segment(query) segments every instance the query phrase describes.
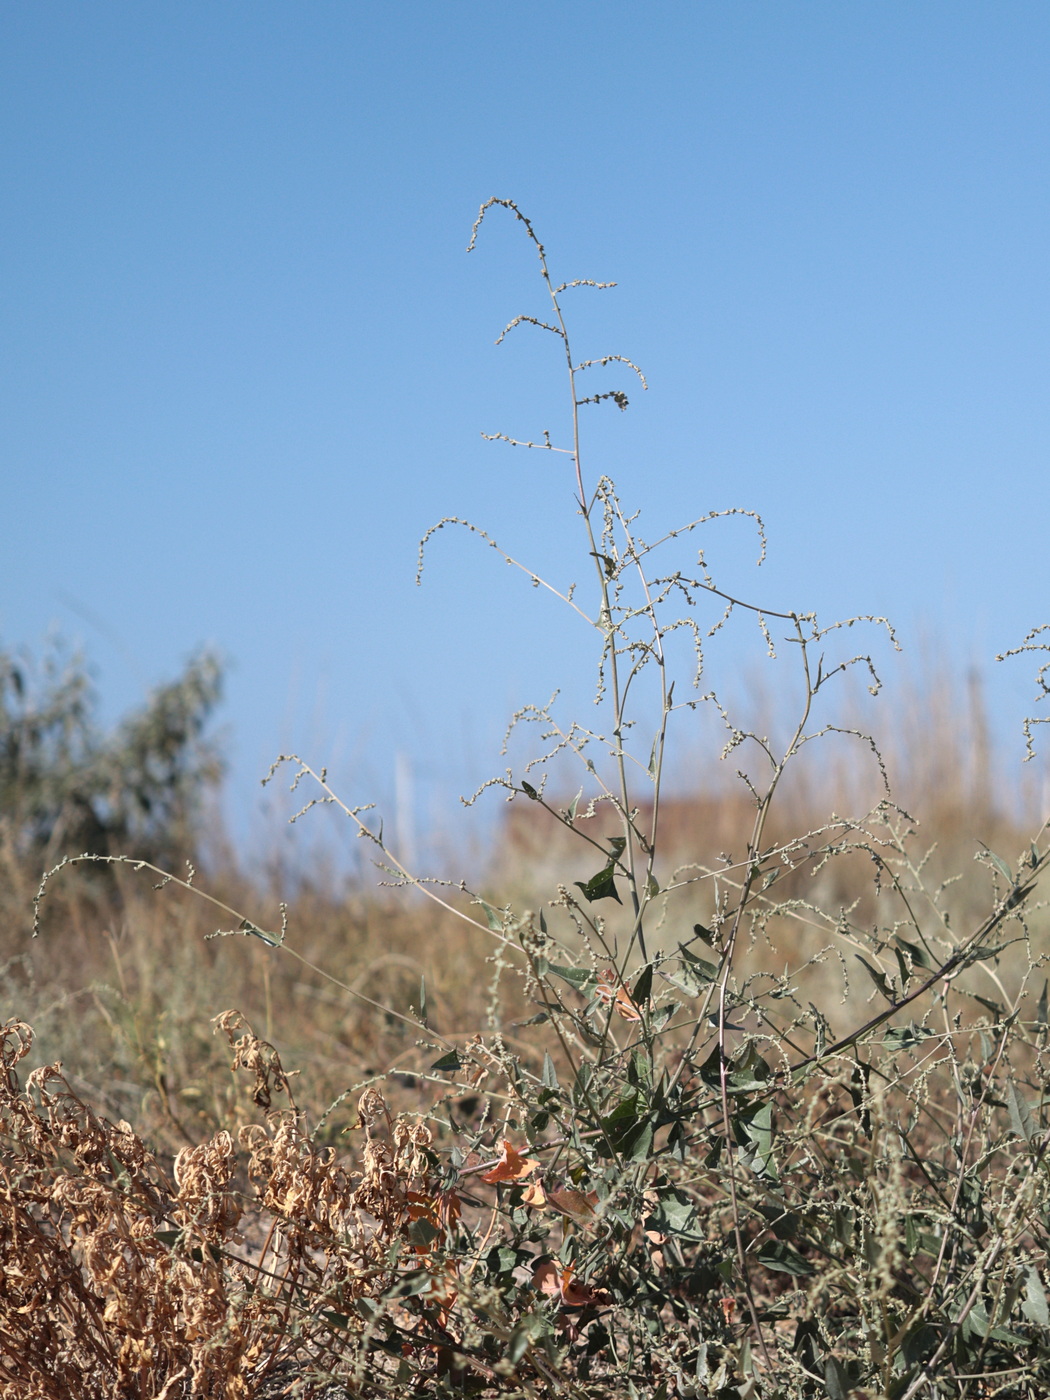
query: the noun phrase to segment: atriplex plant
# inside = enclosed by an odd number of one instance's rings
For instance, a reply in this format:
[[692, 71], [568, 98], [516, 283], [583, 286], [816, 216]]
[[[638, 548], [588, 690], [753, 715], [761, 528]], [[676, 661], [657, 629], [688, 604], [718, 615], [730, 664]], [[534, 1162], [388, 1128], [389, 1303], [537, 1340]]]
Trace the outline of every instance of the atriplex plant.
[[[955, 909], [949, 885], [931, 878], [908, 815], [893, 804], [880, 750], [853, 726], [819, 719], [816, 705], [832, 681], [859, 665], [879, 688], [870, 654], [827, 655], [861, 618], [821, 626], [813, 614], [755, 606], [718, 588], [701, 553], [690, 567], [654, 568], [656, 551], [739, 509], [715, 509], [650, 544], [608, 479], [587, 473], [580, 410], [608, 401], [627, 409], [622, 388], [583, 395], [581, 377], [613, 365], [644, 376], [625, 356], [575, 359], [562, 304], [567, 291], [613, 284], [554, 280], [534, 227], [511, 200], [483, 204], [469, 246], [493, 206], [512, 212], [535, 249], [550, 310], [510, 321], [554, 334], [564, 351], [569, 398], [566, 442], [493, 439], [567, 458], [594, 596], [541, 579], [471, 523], [449, 516], [423, 538], [450, 524], [465, 526], [573, 609], [595, 636], [599, 725], [559, 719], [553, 700], [513, 717], [540, 726], [540, 753], [489, 784], [544, 814], [588, 862], [533, 911], [410, 872], [366, 807], [343, 803], [322, 768], [283, 757], [315, 791], [300, 811], [334, 804], [372, 845], [389, 882], [418, 890], [494, 943], [487, 1023], [460, 1034], [430, 1026], [424, 984], [417, 1009], [392, 1008], [418, 1027], [436, 1097], [426, 1113], [392, 1118], [374, 1085], [360, 1101], [361, 1167], [358, 1176], [317, 1137], [341, 1105], [310, 1127], [299, 1110], [270, 1111], [272, 1096], [290, 1089], [274, 1053], [228, 1013], [221, 1021], [268, 1117], [241, 1134], [250, 1166], [238, 1189], [230, 1135], [181, 1160], [173, 1181], [122, 1148], [138, 1212], [157, 1202], [145, 1268], [183, 1270], [165, 1295], [169, 1327], [183, 1327], [193, 1268], [218, 1274], [208, 1328], [164, 1352], [170, 1375], [244, 1375], [257, 1387], [279, 1376], [301, 1394], [431, 1394], [780, 1397], [1045, 1395], [1050, 1382], [1050, 1316], [1042, 1281], [1050, 1224], [1047, 986], [1032, 979], [1045, 960], [1030, 944], [1031, 895], [1050, 858], [1045, 827], [1014, 867], [989, 853], [985, 909]], [[737, 851], [671, 865], [661, 833], [671, 727], [705, 704], [719, 713], [751, 807]], [[737, 724], [705, 683], [705, 644], [738, 613], [751, 614], [772, 657], [785, 647], [799, 673], [799, 711], [782, 746]], [[775, 817], [783, 775], [808, 745], [830, 733], [855, 738], [885, 792], [874, 811], [791, 833]], [[40, 1112], [57, 1113], [53, 1077], [37, 1108], [11, 1090], [4, 1132], [28, 1142]], [[243, 1209], [260, 1211], [271, 1234], [255, 1258], [231, 1243]], [[871, 868], [870, 895], [844, 903], [835, 871]], [[568, 757], [581, 763], [580, 794], [563, 802], [551, 773]], [[285, 939], [237, 912], [238, 930], [292, 952]], [[31, 1175], [38, 1197], [49, 1168], [37, 1134]], [[860, 963], [877, 1006], [864, 1003], [847, 976]], [[680, 638], [689, 642], [687, 675], [676, 680]], [[525, 1001], [526, 1015], [508, 1024], [506, 1006]], [[9, 1085], [21, 1043], [11, 1040]]]

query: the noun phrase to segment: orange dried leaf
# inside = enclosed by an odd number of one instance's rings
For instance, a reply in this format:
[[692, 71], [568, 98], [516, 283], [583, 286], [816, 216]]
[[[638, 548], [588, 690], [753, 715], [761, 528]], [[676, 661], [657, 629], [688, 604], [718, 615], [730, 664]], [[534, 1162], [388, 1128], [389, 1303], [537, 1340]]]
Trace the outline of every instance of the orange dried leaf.
[[613, 1004], [618, 1013], [626, 1020], [638, 1023], [641, 1019], [641, 1012], [625, 987], [617, 982], [615, 972], [610, 968], [604, 970], [596, 985], [596, 997], [606, 1004]]
[[552, 1190], [547, 1193], [550, 1204], [556, 1209], [566, 1215], [580, 1219], [588, 1219], [594, 1217], [598, 1199], [597, 1193], [593, 1192], [584, 1193], [578, 1190], [569, 1188], [560, 1190]]
[[547, 1204], [547, 1196], [541, 1184], [533, 1181], [525, 1190], [522, 1198], [524, 1205], [534, 1208], [544, 1208]]
[[608, 1295], [598, 1290], [593, 1289], [586, 1285], [578, 1283], [571, 1277], [571, 1270], [565, 1270], [561, 1282], [561, 1291], [563, 1304], [568, 1307], [574, 1307], [585, 1306], [602, 1302], [606, 1300]]
[[432, 1197], [422, 1193], [410, 1190], [405, 1193], [409, 1220], [426, 1219], [431, 1225], [448, 1227], [461, 1217], [461, 1201], [454, 1191], [439, 1191]]
[[563, 1307], [582, 1307], [607, 1301], [608, 1295], [602, 1291], [594, 1289], [575, 1280], [572, 1265], [560, 1270], [554, 1261], [546, 1261], [535, 1268], [533, 1276], [534, 1285], [543, 1293], [552, 1297], [560, 1297]]
[[494, 1183], [520, 1180], [532, 1174], [540, 1165], [538, 1160], [523, 1157], [507, 1139], [502, 1139], [500, 1157], [496, 1165], [488, 1172], [482, 1174], [481, 1179], [489, 1183]]

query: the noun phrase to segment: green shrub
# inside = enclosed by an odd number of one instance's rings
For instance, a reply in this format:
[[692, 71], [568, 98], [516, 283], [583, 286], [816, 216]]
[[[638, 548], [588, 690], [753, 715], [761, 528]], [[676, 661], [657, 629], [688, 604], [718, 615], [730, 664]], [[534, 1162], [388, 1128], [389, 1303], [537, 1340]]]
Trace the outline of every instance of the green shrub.
[[221, 777], [222, 767], [216, 748], [203, 734], [221, 694], [222, 673], [218, 658], [206, 651], [192, 658], [178, 679], [156, 689], [143, 706], [107, 734], [98, 726], [96, 696], [82, 657], [53, 646], [38, 665], [0, 650], [0, 838], [16, 858], [39, 869], [65, 855], [127, 853], [170, 862], [192, 853], [198, 833], [202, 802]]

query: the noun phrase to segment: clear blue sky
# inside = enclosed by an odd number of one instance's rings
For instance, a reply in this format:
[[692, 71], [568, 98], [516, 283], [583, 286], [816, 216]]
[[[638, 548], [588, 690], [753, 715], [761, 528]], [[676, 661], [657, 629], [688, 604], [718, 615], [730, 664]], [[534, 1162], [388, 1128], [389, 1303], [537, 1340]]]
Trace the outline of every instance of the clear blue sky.
[[[770, 560], [754, 580], [751, 543], [732, 525], [715, 551], [731, 582], [785, 607], [891, 614], [914, 658], [930, 643], [982, 664], [1050, 615], [1047, 554], [1050, 328], [1050, 9], [1046, 4], [918, 0], [683, 3], [349, 3], [4, 3], [0, 5], [0, 421], [4, 527], [0, 569], [0, 641], [37, 646], [49, 627], [83, 642], [95, 662], [107, 714], [116, 716], [205, 642], [228, 657], [234, 825], [247, 831], [259, 801], [255, 780], [275, 753], [293, 745], [330, 766], [354, 801], [389, 793], [399, 752], [422, 793], [442, 795], [492, 768], [508, 711], [589, 676], [593, 640], [468, 539], [440, 539], [423, 589], [413, 586], [416, 539], [441, 514], [467, 515], [563, 583], [582, 575], [569, 477], [553, 462], [482, 442], [481, 430], [531, 436], [561, 426], [558, 350], [537, 331], [492, 346], [510, 316], [543, 308], [533, 257], [509, 219], [494, 220], [471, 258], [463, 251], [480, 201], [513, 196], [537, 223], [558, 278], [616, 279], [619, 290], [576, 301], [578, 355], [626, 354], [643, 365], [651, 387], [625, 414], [595, 414], [592, 458], [645, 513], [649, 533], [705, 510], [741, 505], [762, 511], [771, 535]], [[1034, 664], [994, 680], [995, 717], [1012, 733], [1032, 694]]]

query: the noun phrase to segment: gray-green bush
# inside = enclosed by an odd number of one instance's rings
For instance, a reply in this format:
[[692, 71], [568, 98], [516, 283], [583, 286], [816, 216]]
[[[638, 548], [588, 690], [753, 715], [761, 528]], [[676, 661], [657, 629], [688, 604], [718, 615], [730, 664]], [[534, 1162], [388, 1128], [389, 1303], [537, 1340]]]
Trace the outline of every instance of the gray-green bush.
[[52, 863], [63, 855], [126, 853], [170, 861], [191, 853], [199, 832], [202, 806], [222, 776], [222, 764], [215, 744], [205, 737], [206, 725], [221, 695], [222, 673], [218, 658], [206, 651], [190, 659], [179, 678], [154, 690], [143, 706], [106, 734], [97, 721], [97, 699], [84, 658], [53, 644], [39, 662], [0, 650], [0, 839], [18, 861]]

